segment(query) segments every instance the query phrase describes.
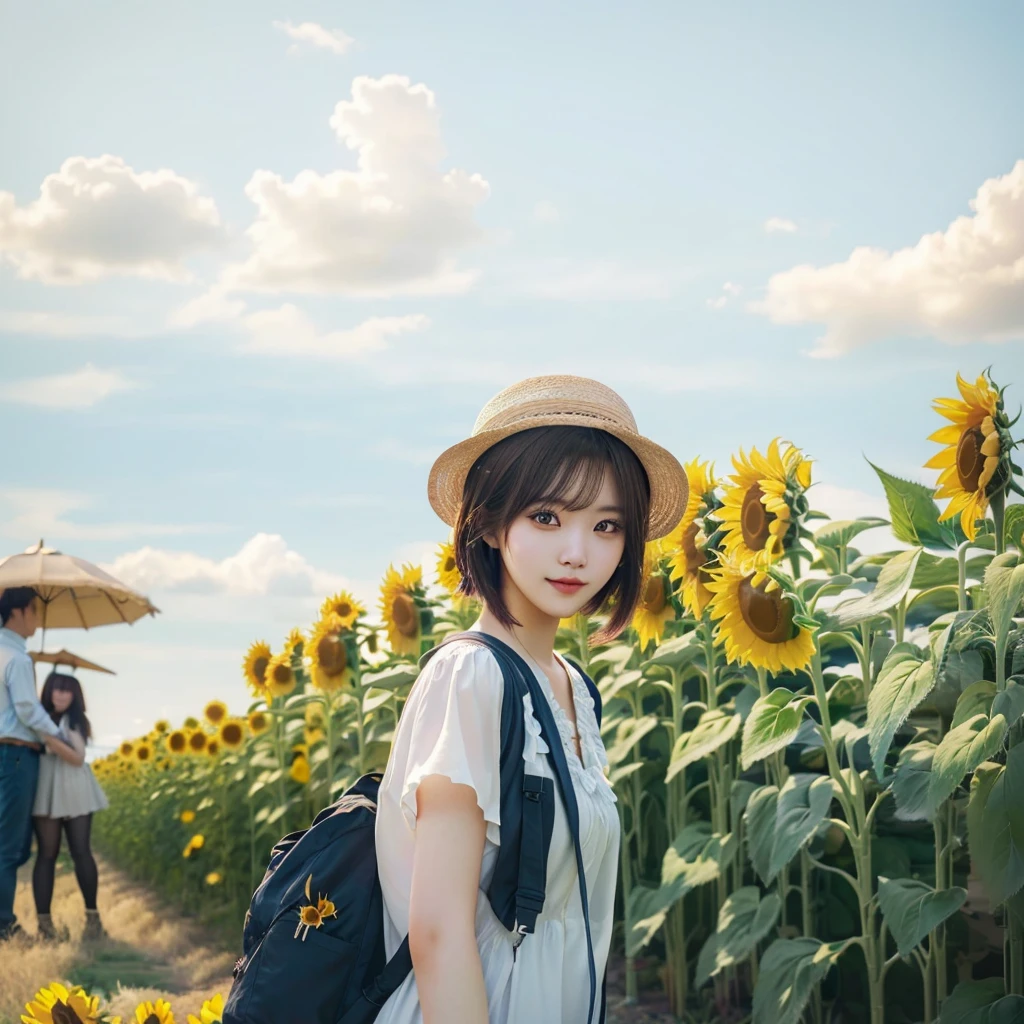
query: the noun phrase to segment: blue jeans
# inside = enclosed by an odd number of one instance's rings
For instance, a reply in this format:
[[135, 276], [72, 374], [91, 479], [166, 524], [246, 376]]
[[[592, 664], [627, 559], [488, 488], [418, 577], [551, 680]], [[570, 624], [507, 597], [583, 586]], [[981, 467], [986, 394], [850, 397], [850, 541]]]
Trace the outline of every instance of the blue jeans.
[[13, 909], [17, 880], [17, 869], [28, 860], [31, 852], [31, 814], [34, 802], [39, 769], [39, 754], [30, 748], [0, 743], [0, 933], [5, 932], [16, 920]]

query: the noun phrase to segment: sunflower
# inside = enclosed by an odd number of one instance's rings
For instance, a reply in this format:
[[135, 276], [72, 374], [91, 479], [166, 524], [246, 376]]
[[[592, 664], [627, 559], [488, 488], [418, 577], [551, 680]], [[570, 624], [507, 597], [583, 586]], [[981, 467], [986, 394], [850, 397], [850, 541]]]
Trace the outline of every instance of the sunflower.
[[204, 707], [204, 716], [209, 723], [214, 726], [218, 726], [228, 717], [228, 708], [221, 700], [212, 700]]
[[205, 838], [202, 833], [193, 835], [183, 850], [183, 858], [190, 859], [192, 855], [202, 849], [205, 843]]
[[351, 686], [353, 675], [349, 662], [349, 654], [344, 637], [345, 629], [339, 616], [329, 615], [321, 618], [312, 631], [307, 651], [311, 660], [310, 675], [312, 685], [328, 694]]
[[120, 744], [119, 751], [123, 758], [128, 758], [132, 756], [134, 752], [134, 745], [132, 741], [124, 741]]
[[315, 727], [305, 727], [304, 732], [304, 741], [308, 748], [325, 740], [325, 734], [322, 729]]
[[194, 729], [188, 735], [188, 747], [191, 752], [197, 754], [202, 753], [206, 750], [208, 735], [200, 729]]
[[230, 719], [221, 725], [218, 735], [219, 743], [227, 749], [233, 750], [239, 748], [244, 741], [245, 735], [245, 728], [243, 722], [237, 719]]
[[153, 756], [153, 749], [150, 743], [144, 741], [137, 744], [135, 748], [135, 756], [138, 762], [143, 763], [151, 761]]
[[155, 1002], [145, 1001], [137, 1006], [135, 1014], [136, 1024], [175, 1024], [174, 1017], [169, 1003], [163, 999]]
[[187, 716], [183, 722], [183, 728], [188, 729], [195, 729], [199, 727], [199, 720], [192, 716]]
[[224, 1010], [224, 1001], [222, 996], [218, 993], [209, 1000], [204, 1002], [198, 1018], [191, 1014], [187, 1015], [187, 1024], [221, 1024]]
[[711, 618], [718, 620], [716, 639], [723, 642], [728, 659], [763, 668], [774, 674], [786, 671], [796, 672], [810, 664], [815, 649], [813, 632], [793, 622], [795, 611], [793, 600], [782, 593], [777, 583], [760, 573], [751, 573], [735, 563], [725, 562], [711, 572], [712, 580], [706, 585], [713, 595], [709, 608]]
[[174, 754], [182, 754], [187, 749], [188, 741], [187, 735], [183, 729], [178, 729], [169, 733], [166, 739], [166, 746], [169, 751]]
[[302, 785], [308, 784], [310, 777], [310, 770], [308, 761], [306, 757], [299, 755], [292, 763], [289, 770], [289, 775], [292, 780]]
[[306, 728], [311, 729], [315, 728], [318, 729], [323, 727], [325, 718], [324, 711], [324, 705], [320, 702], [312, 702], [307, 704], [304, 713], [304, 721]]
[[270, 646], [264, 641], [255, 641], [250, 646], [243, 660], [243, 673], [247, 686], [254, 697], [263, 697], [265, 693], [265, 677], [267, 668], [273, 655]]
[[215, 736], [208, 739], [205, 753], [212, 758], [219, 756], [220, 750], [220, 745], [219, 741]]
[[218, 885], [223, 882], [223, 877], [221, 873], [215, 871], [207, 874], [205, 878], [205, 883], [210, 886]]
[[167, 732], [170, 728], [170, 724], [167, 720], [161, 719], [154, 724], [153, 731], [156, 733], [161, 735]]
[[797, 448], [787, 443], [786, 452], [780, 452], [778, 437], [769, 444], [765, 457], [754, 447], [748, 458], [742, 450], [732, 460], [735, 471], [725, 491], [722, 508], [718, 513], [724, 524], [723, 547], [727, 554], [750, 571], [767, 567], [796, 545], [801, 534], [800, 519], [808, 510], [804, 493], [811, 484], [811, 464]]
[[335, 595], [326, 599], [323, 603], [320, 610], [320, 616], [322, 620], [334, 617], [340, 620], [340, 626], [344, 629], [351, 629], [358, 617], [365, 613], [365, 607], [355, 600], [353, 596], [346, 591], [340, 591]]
[[967, 384], [958, 372], [957, 383], [962, 399], [940, 398], [933, 403], [934, 410], [952, 423], [930, 434], [929, 440], [947, 446], [925, 463], [926, 468], [941, 469], [935, 497], [952, 499], [940, 517], [940, 522], [960, 515], [963, 532], [972, 542], [976, 537], [976, 522], [984, 517], [989, 502], [1009, 489], [1022, 493], [1013, 479], [1014, 467], [1010, 453], [1015, 444], [1010, 434], [1012, 424], [1004, 410], [1002, 393], [985, 374], [979, 375], [974, 385]]
[[459, 596], [459, 590], [462, 580], [462, 576], [458, 568], [453, 543], [445, 542], [439, 545], [436, 567], [436, 571], [439, 583], [446, 589], [451, 596]]
[[716, 483], [713, 465], [695, 458], [685, 466], [689, 487], [688, 502], [681, 521], [667, 539], [671, 552], [669, 562], [671, 580], [681, 580], [681, 597], [685, 610], [696, 619], [700, 619], [712, 596], [706, 585], [709, 579], [707, 569], [716, 562], [716, 553], [710, 548], [703, 517], [721, 505], [715, 494]]
[[295, 689], [296, 683], [296, 677], [289, 657], [282, 653], [272, 658], [267, 668], [266, 677], [266, 692], [272, 697], [285, 697]]
[[249, 728], [253, 735], [258, 735], [266, 731], [270, 728], [271, 720], [269, 714], [262, 711], [254, 711], [249, 714], [247, 719]]
[[632, 619], [632, 627], [636, 631], [641, 652], [645, 650], [652, 641], [656, 644], [660, 642], [667, 622], [675, 620], [676, 611], [671, 599], [671, 584], [661, 566], [663, 547], [660, 541], [648, 542], [645, 550], [643, 590]]
[[422, 593], [422, 570], [418, 567], [403, 565], [401, 571], [397, 571], [390, 565], [381, 586], [381, 612], [387, 631], [390, 646], [394, 653], [415, 656], [419, 654], [422, 635], [421, 607]]
[[47, 987], [41, 988], [26, 1006], [27, 1014], [21, 1015], [21, 1021], [25, 1024], [63, 1024], [68, 1021], [77, 1021], [81, 1024], [96, 1024], [99, 1020], [99, 997], [90, 995], [79, 985], [69, 990], [59, 983], [53, 982]]

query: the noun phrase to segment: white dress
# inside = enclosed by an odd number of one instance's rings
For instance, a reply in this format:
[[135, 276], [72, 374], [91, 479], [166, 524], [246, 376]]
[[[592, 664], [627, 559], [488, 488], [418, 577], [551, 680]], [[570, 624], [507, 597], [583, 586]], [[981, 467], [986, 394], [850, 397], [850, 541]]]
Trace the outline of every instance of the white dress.
[[[57, 818], [71, 818], [93, 813], [108, 808], [108, 800], [88, 763], [76, 766], [67, 763], [54, 754], [46, 752], [40, 756], [39, 772], [33, 811], [33, 815]], [[60, 738], [84, 755], [86, 743], [78, 731], [69, 727], [68, 716], [63, 715], [59, 724]]]
[[[611, 939], [620, 836], [616, 799], [603, 770], [608, 764], [595, 716], [593, 701], [582, 678], [563, 661], [571, 679], [584, 763], [575, 754], [572, 723], [554, 696], [548, 677], [534, 664], [534, 672], [549, 701], [561, 735], [579, 809], [581, 839], [598, 987], [593, 1018], [588, 1022], [590, 990], [587, 947], [573, 843], [557, 782], [555, 821], [548, 861], [546, 900], [533, 934], [526, 935], [513, 960], [514, 937], [495, 916], [486, 895], [500, 840], [500, 713], [504, 682], [497, 662], [486, 648], [454, 642], [433, 656], [414, 686], [403, 710], [379, 793], [375, 832], [379, 874], [383, 896], [386, 953], [391, 957], [407, 933], [416, 819], [416, 788], [423, 779], [436, 773], [473, 788], [485, 817], [486, 833], [474, 927], [488, 996], [488, 1024], [596, 1024], [600, 1014], [600, 988]], [[414, 973], [410, 975], [383, 1006], [375, 1024], [420, 1024], [422, 1017]], [[529, 695], [523, 697], [526, 722], [524, 757], [529, 773], [554, 777]]]

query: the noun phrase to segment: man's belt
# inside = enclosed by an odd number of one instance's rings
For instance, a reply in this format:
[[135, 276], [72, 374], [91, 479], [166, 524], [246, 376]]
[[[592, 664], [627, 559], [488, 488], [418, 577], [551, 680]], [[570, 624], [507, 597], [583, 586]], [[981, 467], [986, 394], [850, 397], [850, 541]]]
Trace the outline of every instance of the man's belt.
[[10, 737], [0, 737], [0, 745], [12, 745], [26, 747], [40, 754], [44, 749], [42, 744]]

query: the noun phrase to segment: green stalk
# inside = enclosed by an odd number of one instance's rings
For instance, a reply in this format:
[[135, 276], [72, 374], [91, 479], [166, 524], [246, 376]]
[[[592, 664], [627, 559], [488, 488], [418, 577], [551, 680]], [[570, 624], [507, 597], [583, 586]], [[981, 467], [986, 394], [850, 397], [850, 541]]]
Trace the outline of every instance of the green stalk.
[[1005, 491], [1001, 489], [989, 498], [995, 529], [995, 552], [996, 556], [1004, 553], [1004, 521]]
[[710, 617], [705, 609], [703, 617], [703, 631], [706, 675], [705, 675], [707, 692], [705, 701], [710, 711], [717, 708], [717, 675], [715, 661], [715, 648]]
[[324, 720], [324, 729], [327, 748], [327, 794], [325, 804], [331, 804], [333, 796], [334, 766], [333, 706], [334, 704], [333, 695], [324, 694], [322, 709]]
[[[814, 937], [815, 933], [814, 920], [814, 909], [812, 892], [811, 859], [805, 846], [800, 851], [801, 873], [801, 889], [802, 929], [804, 937]], [[812, 1002], [812, 1019], [815, 1024], [821, 1024], [823, 1010], [820, 986], [815, 986]]]
[[589, 674], [590, 653], [589, 636], [587, 620], [581, 613], [576, 614], [580, 664], [584, 671]]
[[[287, 791], [285, 781], [286, 770], [284, 748], [284, 722], [283, 699], [281, 698], [281, 708], [274, 708], [273, 716], [275, 749], [280, 773], [277, 782], [279, 805], [282, 809], [287, 807]], [[283, 811], [281, 819], [283, 831], [287, 833], [287, 811]], [[279, 698], [274, 698], [271, 705], [276, 704]]]
[[957, 546], [958, 580], [957, 588], [958, 604], [958, 611], [963, 611], [967, 610], [966, 580], [966, 553], [971, 544], [970, 540], [966, 540]]
[[[625, 803], [624, 794], [620, 794], [619, 807], [620, 826], [621, 830], [620, 861], [624, 906], [628, 908], [634, 881], [632, 867], [632, 840], [636, 831], [637, 809], [632, 812], [633, 828], [627, 831], [625, 827]], [[638, 1001], [638, 983], [634, 957], [627, 954], [625, 961], [625, 1004], [632, 1005]], [[628, 931], [625, 937], [625, 945], [629, 943]], [[635, 754], [631, 752], [631, 760], [635, 759]]]

